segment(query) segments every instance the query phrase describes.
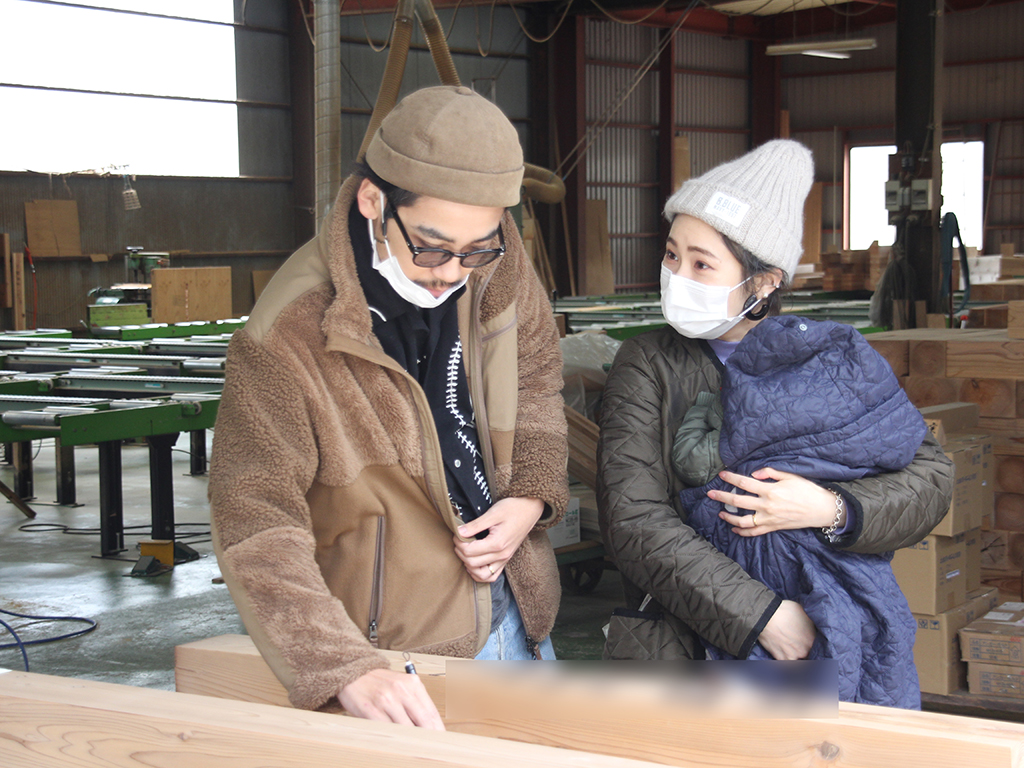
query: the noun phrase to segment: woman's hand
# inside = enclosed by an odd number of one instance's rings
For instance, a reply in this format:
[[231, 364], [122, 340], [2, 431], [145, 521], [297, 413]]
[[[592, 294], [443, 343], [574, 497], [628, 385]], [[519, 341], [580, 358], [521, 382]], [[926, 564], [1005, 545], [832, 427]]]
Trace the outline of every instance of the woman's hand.
[[[833, 524], [836, 513], [836, 496], [830, 491], [797, 475], [776, 470], [769, 467], [755, 471], [750, 478], [727, 471], [718, 473], [722, 480], [753, 495], [744, 495], [719, 491], [708, 491], [708, 498], [753, 513], [748, 515], [732, 514], [726, 511], [719, 512], [720, 519], [733, 526], [733, 532], [742, 536], [758, 536], [774, 531], [816, 527], [825, 528]], [[838, 526], [842, 527], [846, 521], [845, 505]]]
[[757, 639], [762, 645], [776, 660], [799, 660], [807, 657], [816, 637], [816, 627], [799, 603], [784, 599]]

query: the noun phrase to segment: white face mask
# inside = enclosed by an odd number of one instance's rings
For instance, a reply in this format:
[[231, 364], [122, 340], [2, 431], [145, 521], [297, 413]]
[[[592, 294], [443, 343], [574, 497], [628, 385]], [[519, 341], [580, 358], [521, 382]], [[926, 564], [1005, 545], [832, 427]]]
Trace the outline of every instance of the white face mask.
[[[397, 258], [393, 255], [386, 237], [382, 238], [388, 253], [388, 259], [380, 260], [372, 221], [368, 221], [371, 245], [373, 249], [373, 268], [379, 272], [402, 298], [420, 308], [429, 309], [437, 307], [444, 303], [450, 296], [467, 282], [468, 275], [455, 285], [436, 297], [425, 288], [411, 280], [404, 272]], [[381, 193], [380, 202], [382, 214], [382, 232], [383, 226], [384, 197]]]
[[661, 286], [661, 302], [663, 313], [668, 323], [683, 336], [696, 339], [717, 339], [737, 325], [745, 317], [745, 311], [734, 317], [729, 317], [729, 297], [731, 292], [748, 282], [750, 278], [732, 287], [706, 285], [674, 273], [667, 266], [662, 265], [660, 278]]

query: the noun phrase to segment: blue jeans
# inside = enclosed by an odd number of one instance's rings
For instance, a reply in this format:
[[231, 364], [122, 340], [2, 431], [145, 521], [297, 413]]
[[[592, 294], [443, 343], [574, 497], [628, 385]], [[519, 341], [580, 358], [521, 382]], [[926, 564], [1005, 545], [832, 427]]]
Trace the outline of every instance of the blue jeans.
[[[509, 604], [507, 612], [498, 627], [490, 634], [484, 648], [474, 657], [478, 660], [513, 660], [532, 660], [532, 656], [527, 648], [526, 639], [526, 630], [514, 598]], [[544, 660], [556, 660], [550, 636], [539, 643], [538, 654]]]

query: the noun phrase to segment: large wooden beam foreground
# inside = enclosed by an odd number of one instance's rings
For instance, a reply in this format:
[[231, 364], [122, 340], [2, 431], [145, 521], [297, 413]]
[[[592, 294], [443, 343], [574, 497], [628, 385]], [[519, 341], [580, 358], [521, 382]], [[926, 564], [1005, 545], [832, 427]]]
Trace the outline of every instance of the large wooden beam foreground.
[[[1024, 725], [937, 714], [841, 703], [836, 718], [804, 719], [742, 719], [722, 717], [704, 719], [666, 710], [652, 718], [646, 708], [604, 696], [594, 708], [595, 699], [574, 698], [571, 692], [544, 691], [544, 704], [531, 716], [494, 719], [482, 707], [476, 718], [445, 718], [449, 730], [609, 755], [625, 756], [668, 765], [731, 768], [779, 768], [783, 766], [840, 766], [847, 768], [961, 768], [972, 764], [992, 768], [1020, 768], [1024, 763]], [[176, 674], [178, 689], [231, 697], [260, 696], [260, 700], [285, 700], [284, 692], [247, 637], [226, 635], [178, 647]], [[530, 696], [529, 688], [506, 679], [496, 683], [486, 701], [505, 702]], [[444, 677], [431, 674], [429, 691], [444, 713]], [[442, 660], [416, 656], [418, 669], [434, 671]]]
[[223, 768], [443, 768], [534, 768], [539, 765], [566, 768], [654, 768], [651, 763], [516, 743], [466, 734], [432, 731], [296, 709], [21, 672], [0, 671], [0, 764], [5, 768]]
[[[287, 691], [272, 672], [248, 636], [231, 634], [215, 637], [177, 646], [175, 650], [175, 684], [178, 692], [290, 707]], [[429, 694], [443, 717], [445, 698], [445, 663], [443, 658], [414, 653], [409, 656]], [[405, 659], [400, 652], [384, 650], [383, 654], [387, 656], [393, 670], [404, 672]]]

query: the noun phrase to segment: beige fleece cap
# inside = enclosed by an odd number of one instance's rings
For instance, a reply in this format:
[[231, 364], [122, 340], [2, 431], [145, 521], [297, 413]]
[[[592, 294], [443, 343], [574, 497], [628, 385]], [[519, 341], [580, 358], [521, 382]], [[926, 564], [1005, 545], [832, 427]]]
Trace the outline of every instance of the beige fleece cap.
[[734, 160], [718, 166], [699, 177], [685, 182], [668, 200], [665, 206], [665, 215], [671, 222], [676, 214], [684, 213], [696, 217], [739, 244], [763, 261], [784, 271], [791, 279], [803, 252], [804, 204], [813, 182], [814, 168], [811, 150], [801, 143], [790, 140], [772, 140]]
[[510, 207], [519, 203], [524, 169], [523, 154], [517, 131], [501, 110], [490, 101], [466, 87], [438, 86], [415, 91], [401, 100], [385, 118], [369, 144], [365, 158], [366, 163], [383, 179], [398, 187], [417, 194], [464, 204], [488, 207]]

